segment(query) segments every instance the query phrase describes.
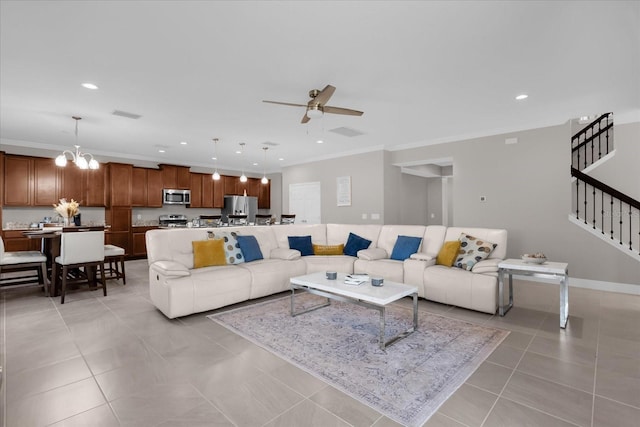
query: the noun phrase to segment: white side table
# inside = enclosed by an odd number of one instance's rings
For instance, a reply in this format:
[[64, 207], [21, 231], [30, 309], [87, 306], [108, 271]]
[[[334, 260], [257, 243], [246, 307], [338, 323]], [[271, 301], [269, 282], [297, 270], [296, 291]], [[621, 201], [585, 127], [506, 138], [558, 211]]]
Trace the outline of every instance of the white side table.
[[[506, 259], [498, 264], [499, 294], [499, 315], [504, 316], [513, 305], [513, 287], [512, 276], [516, 275], [531, 276], [555, 280], [559, 280], [560, 286], [560, 328], [566, 328], [568, 317], [568, 263], [548, 262], [538, 264], [528, 263], [518, 259]], [[509, 302], [507, 306], [504, 305], [504, 274], [509, 274]]]

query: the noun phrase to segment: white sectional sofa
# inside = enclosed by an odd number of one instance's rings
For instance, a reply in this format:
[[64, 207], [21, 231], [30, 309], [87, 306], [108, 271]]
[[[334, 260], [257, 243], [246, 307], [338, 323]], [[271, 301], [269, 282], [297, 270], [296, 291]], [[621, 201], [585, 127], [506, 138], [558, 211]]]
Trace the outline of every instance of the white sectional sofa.
[[[497, 278], [498, 262], [506, 257], [507, 231], [503, 229], [405, 225], [321, 224], [295, 225], [206, 228], [163, 229], [147, 231], [146, 236], [151, 300], [167, 317], [173, 318], [210, 310], [232, 304], [288, 290], [290, 277], [329, 270], [347, 273], [364, 273], [381, 276], [387, 280], [417, 285], [419, 296], [426, 299], [489, 313], [495, 313], [498, 306]], [[264, 259], [232, 265], [195, 268], [192, 241], [208, 239], [208, 231], [234, 231], [241, 235], [254, 235]], [[486, 260], [479, 261], [470, 272], [460, 268], [436, 265], [436, 258], [444, 241], [457, 240], [462, 232], [498, 244]], [[372, 242], [368, 248], [358, 252], [357, 257], [345, 255], [321, 255], [301, 256], [299, 251], [289, 248], [289, 236], [310, 236], [314, 245], [337, 245], [346, 243], [351, 232]], [[398, 235], [419, 237], [423, 239], [418, 251], [403, 261], [389, 259]]]

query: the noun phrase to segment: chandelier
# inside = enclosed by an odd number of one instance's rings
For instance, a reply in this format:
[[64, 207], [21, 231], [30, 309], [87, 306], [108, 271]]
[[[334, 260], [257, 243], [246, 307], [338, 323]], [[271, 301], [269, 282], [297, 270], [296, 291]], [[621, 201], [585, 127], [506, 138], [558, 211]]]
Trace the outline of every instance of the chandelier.
[[214, 138], [213, 140], [215, 149], [215, 158], [214, 156], [215, 164], [215, 170], [213, 174], [212, 175], [212, 179], [215, 180], [220, 180], [221, 177], [218, 171], [218, 161], [217, 148], [217, 144], [219, 140], [218, 138]]
[[266, 147], [266, 146], [262, 148], [264, 151], [263, 173], [263, 178], [262, 176], [261, 183], [264, 184], [268, 184], [269, 181], [267, 177], [266, 176], [266, 153], [269, 147]]
[[[240, 182], [244, 183], [247, 182], [248, 179], [244, 172], [244, 165], [242, 168], [242, 174], [240, 177]], [[245, 143], [239, 143], [239, 144], [241, 147], [240, 154], [242, 155], [244, 151], [244, 149]]]
[[99, 165], [98, 161], [94, 159], [93, 155], [89, 153], [82, 153], [78, 144], [78, 121], [81, 120], [81, 117], [74, 116], [72, 117], [75, 121], [75, 153], [66, 149], [60, 155], [56, 157], [55, 162], [56, 166], [65, 167], [67, 163], [67, 154], [71, 155], [71, 161], [75, 163], [78, 168], [83, 169], [93, 169], [91, 170], [99, 169]]

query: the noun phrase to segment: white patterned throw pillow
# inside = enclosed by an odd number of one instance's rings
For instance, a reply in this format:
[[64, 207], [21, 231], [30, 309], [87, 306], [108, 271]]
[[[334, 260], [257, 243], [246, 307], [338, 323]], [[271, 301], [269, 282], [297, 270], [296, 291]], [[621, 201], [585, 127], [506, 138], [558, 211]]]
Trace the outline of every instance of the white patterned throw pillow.
[[219, 231], [208, 231], [208, 239], [224, 239], [224, 247], [227, 263], [228, 264], [239, 264], [245, 262], [243, 255], [236, 237], [237, 237], [237, 232]]
[[458, 255], [453, 265], [455, 267], [461, 268], [470, 271], [477, 262], [487, 258], [497, 245], [497, 244], [486, 241], [464, 233], [462, 233], [459, 238], [460, 243], [460, 247]]

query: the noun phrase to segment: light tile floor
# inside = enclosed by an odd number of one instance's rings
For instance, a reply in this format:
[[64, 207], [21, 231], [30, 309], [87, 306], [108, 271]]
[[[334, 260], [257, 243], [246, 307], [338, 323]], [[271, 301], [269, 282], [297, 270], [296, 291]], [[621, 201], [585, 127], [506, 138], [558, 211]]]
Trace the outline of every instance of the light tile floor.
[[[149, 301], [146, 259], [126, 262], [128, 285], [111, 281], [107, 298], [96, 292], [70, 293], [64, 306], [35, 288], [0, 291], [0, 362], [3, 368], [0, 407], [4, 427], [67, 426], [392, 426], [396, 423], [297, 368], [207, 319], [203, 313], [173, 320], [166, 319]], [[640, 297], [570, 287], [570, 316], [567, 330], [559, 329], [558, 286], [536, 282], [515, 281], [515, 307], [503, 318], [420, 300], [419, 309], [507, 329], [513, 332], [425, 425], [430, 427], [439, 426], [638, 426], [640, 415]]]

